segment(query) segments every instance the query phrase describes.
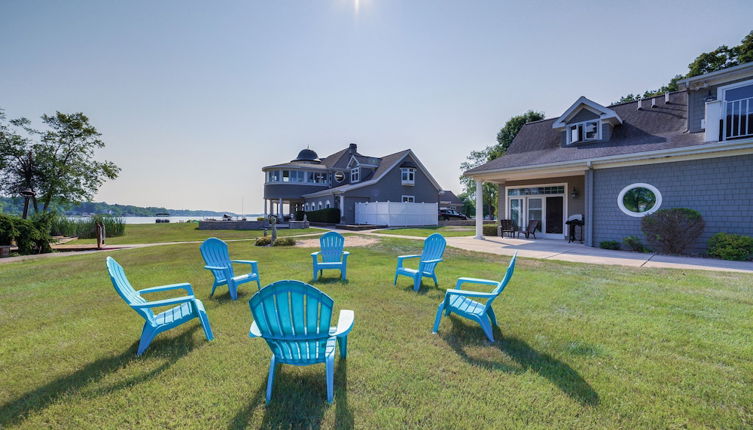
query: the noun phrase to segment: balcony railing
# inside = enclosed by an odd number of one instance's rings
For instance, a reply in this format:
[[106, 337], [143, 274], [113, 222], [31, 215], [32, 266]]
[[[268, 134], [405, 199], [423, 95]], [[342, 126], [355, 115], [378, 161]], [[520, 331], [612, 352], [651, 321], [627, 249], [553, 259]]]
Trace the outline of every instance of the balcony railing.
[[740, 138], [753, 137], [753, 97], [737, 100], [724, 102], [724, 113], [722, 119], [723, 140], [739, 139]]

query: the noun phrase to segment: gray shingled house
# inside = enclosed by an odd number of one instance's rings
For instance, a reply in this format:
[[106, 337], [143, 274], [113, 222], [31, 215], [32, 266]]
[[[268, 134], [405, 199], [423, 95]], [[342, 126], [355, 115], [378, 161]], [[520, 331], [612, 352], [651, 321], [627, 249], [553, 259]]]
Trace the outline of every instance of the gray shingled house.
[[[365, 202], [437, 203], [440, 186], [412, 151], [408, 149], [381, 157], [367, 156], [359, 153], [356, 144], [351, 143], [348, 147], [321, 159], [312, 149], [303, 149], [293, 161], [262, 167], [265, 177], [264, 195], [265, 203], [265, 214], [284, 214], [284, 205], [288, 206], [289, 214], [298, 210], [311, 211], [327, 208], [339, 208], [341, 213], [341, 223], [355, 224], [355, 203]], [[432, 220], [436, 224], [436, 209]]]
[[[563, 238], [567, 234], [566, 221], [573, 216], [583, 215], [585, 243], [593, 247], [606, 240], [622, 241], [628, 235], [643, 237], [640, 227], [640, 218], [661, 208], [685, 207], [700, 211], [706, 223], [705, 231], [696, 245], [696, 251], [702, 252], [711, 234], [719, 232], [753, 235], [753, 62], [681, 81], [679, 91], [640, 101], [604, 106], [582, 96], [560, 116], [527, 124], [521, 130], [505, 155], [464, 173], [478, 182], [498, 183], [500, 196], [498, 212], [501, 218], [512, 219], [522, 229], [529, 220], [539, 220], [541, 235], [551, 238]], [[480, 221], [477, 226], [477, 238], [482, 236]]]

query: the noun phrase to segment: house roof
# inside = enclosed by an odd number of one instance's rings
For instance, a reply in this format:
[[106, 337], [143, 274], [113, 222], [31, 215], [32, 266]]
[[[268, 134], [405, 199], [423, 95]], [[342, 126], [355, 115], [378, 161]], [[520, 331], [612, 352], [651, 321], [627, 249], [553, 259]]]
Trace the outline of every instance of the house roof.
[[622, 120], [618, 114], [613, 110], [603, 106], [583, 96], [581, 96], [578, 100], [569, 107], [553, 124], [553, 128], [564, 128], [571, 119], [582, 109], [587, 109], [599, 116], [601, 120], [608, 121], [613, 124], [621, 124]]
[[704, 144], [704, 133], [687, 133], [688, 96], [686, 91], [670, 93], [670, 103], [666, 104], [663, 96], [656, 97], [656, 107], [651, 108], [651, 102], [643, 101], [642, 108], [638, 110], [638, 101], [608, 106], [623, 120], [622, 124], [615, 127], [609, 141], [563, 145], [563, 136], [561, 131], [552, 127], [558, 117], [529, 123], [523, 126], [513, 141], [505, 155], [464, 173], [469, 176], [503, 169], [532, 167], [565, 162], [631, 154], [699, 145]]
[[446, 203], [458, 205], [463, 203], [451, 190], [441, 190], [439, 193], [439, 199], [440, 203]]

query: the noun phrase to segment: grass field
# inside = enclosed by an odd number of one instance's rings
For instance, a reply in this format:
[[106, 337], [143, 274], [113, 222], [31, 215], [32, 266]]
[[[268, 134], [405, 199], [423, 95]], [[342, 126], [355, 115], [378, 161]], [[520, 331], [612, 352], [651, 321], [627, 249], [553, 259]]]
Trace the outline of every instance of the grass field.
[[[107, 238], [108, 245], [189, 241], [200, 241], [210, 237], [216, 237], [227, 240], [236, 239], [253, 239], [263, 235], [263, 231], [251, 230], [198, 230], [196, 223], [167, 223], [163, 224], [127, 224], [124, 236]], [[323, 233], [327, 230], [313, 228], [307, 229], [278, 229], [278, 237], [313, 233]], [[79, 239], [68, 243], [71, 244], [95, 244], [97, 239]]]
[[379, 233], [423, 237], [427, 237], [434, 233], [440, 233], [447, 237], [472, 236], [475, 234], [475, 227], [471, 226], [443, 226], [441, 227], [428, 227], [406, 228], [399, 228], [379, 230]]
[[[417, 252], [418, 241], [388, 238], [369, 248], [350, 248], [349, 282], [338, 282], [334, 272], [315, 285], [334, 298], [336, 309], [354, 309], [356, 318], [347, 360], [336, 359], [334, 404], [325, 403], [324, 365], [301, 368], [283, 367], [277, 377], [271, 405], [263, 402], [270, 352], [264, 341], [247, 338], [251, 317], [247, 302], [256, 287], [241, 285], [239, 301], [230, 301], [226, 289], [208, 299], [210, 281], [195, 245], [172, 245], [112, 252], [137, 289], [181, 281], [191, 282], [206, 308], [217, 339], [207, 343], [197, 321], [158, 336], [144, 357], [134, 357], [142, 321], [115, 293], [106, 274], [103, 253], [3, 264], [0, 268], [0, 428], [370, 428], [677, 428], [750, 428], [753, 424], [753, 276], [715, 272], [638, 269], [522, 259], [508, 288], [494, 305], [501, 329], [494, 330], [498, 341], [490, 345], [477, 325], [456, 317], [444, 318], [438, 336], [430, 333], [437, 305], [459, 275], [500, 279], [508, 259], [450, 249], [438, 269], [440, 288], [427, 284], [416, 294], [407, 278], [392, 286], [396, 255]], [[233, 258], [259, 260], [263, 285], [281, 279], [311, 280], [309, 248], [258, 248], [247, 242], [230, 243]]]

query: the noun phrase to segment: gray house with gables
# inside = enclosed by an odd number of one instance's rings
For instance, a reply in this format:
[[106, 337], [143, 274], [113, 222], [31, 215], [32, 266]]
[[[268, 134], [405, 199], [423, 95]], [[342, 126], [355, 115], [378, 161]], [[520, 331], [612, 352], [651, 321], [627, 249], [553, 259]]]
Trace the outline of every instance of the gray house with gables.
[[[584, 223], [585, 243], [593, 247], [606, 240], [622, 241], [627, 235], [643, 238], [640, 226], [642, 217], [662, 208], [690, 208], [701, 212], [706, 224], [705, 232], [696, 244], [696, 252], [703, 252], [709, 237], [718, 232], [753, 235], [753, 62], [682, 80], [678, 91], [643, 100], [606, 106], [581, 96], [558, 117], [526, 124], [515, 138], [505, 155], [464, 173], [479, 184], [486, 182], [499, 185], [499, 217], [510, 219], [522, 230], [530, 220], [538, 220], [540, 235], [560, 239], [565, 237], [568, 217], [583, 217]], [[480, 221], [477, 226], [477, 238], [482, 236]]]
[[289, 162], [262, 167], [265, 176], [264, 199], [265, 214], [282, 215], [291, 214], [298, 210], [311, 211], [327, 208], [339, 208], [341, 213], [341, 224], [355, 224], [355, 203], [365, 202], [437, 203], [441, 187], [414, 153], [409, 149], [380, 157], [359, 154], [357, 144], [351, 143], [348, 147], [328, 156], [320, 158], [312, 149], [302, 149], [296, 158]]

